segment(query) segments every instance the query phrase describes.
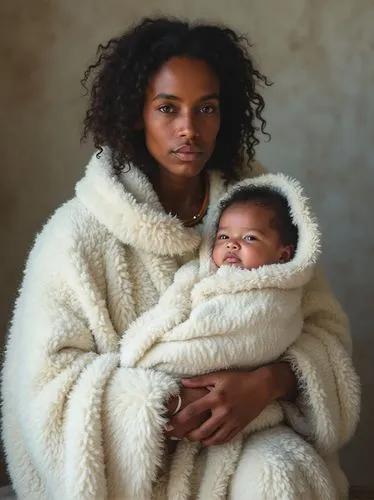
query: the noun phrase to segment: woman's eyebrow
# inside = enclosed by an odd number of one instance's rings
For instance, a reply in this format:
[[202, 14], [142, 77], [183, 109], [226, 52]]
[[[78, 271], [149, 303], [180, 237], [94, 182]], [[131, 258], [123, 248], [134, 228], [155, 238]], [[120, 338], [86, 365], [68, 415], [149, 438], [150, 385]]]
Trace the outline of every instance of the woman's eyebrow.
[[[179, 97], [172, 94], [164, 93], [163, 92], [158, 94], [152, 99], [154, 101], [160, 99], [180, 101], [182, 101], [183, 100]], [[219, 100], [219, 95], [216, 93], [211, 93], [213, 94], [208, 94], [203, 96], [198, 99], [199, 103], [201, 101], [216, 99], [214, 100]]]
[[153, 101], [158, 99], [162, 99], [171, 100], [181, 101], [182, 100], [178, 97], [172, 94], [164, 93], [159, 93], [152, 99]]

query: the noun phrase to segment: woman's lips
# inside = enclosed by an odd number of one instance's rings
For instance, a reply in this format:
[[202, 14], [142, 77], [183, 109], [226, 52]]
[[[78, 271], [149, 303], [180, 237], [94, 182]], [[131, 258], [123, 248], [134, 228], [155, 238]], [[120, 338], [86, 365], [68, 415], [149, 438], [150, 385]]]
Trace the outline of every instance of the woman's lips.
[[202, 153], [200, 152], [184, 152], [176, 151], [178, 152], [173, 152], [173, 155], [183, 162], [192, 162], [202, 155]]
[[202, 155], [203, 153], [198, 147], [189, 145], [183, 145], [173, 151], [173, 155], [174, 155], [179, 159], [182, 161], [186, 162], [190, 162], [195, 161], [198, 157]]

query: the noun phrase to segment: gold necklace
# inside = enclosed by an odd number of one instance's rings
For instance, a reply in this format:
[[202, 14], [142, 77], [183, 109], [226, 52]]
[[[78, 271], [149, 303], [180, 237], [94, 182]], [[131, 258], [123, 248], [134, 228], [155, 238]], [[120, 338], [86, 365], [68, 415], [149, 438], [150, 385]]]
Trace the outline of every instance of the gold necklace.
[[181, 219], [185, 227], [192, 227], [196, 225], [202, 220], [206, 213], [208, 208], [209, 202], [209, 187], [210, 187], [208, 174], [206, 173], [204, 177], [204, 197], [198, 213], [191, 218], [187, 219]]

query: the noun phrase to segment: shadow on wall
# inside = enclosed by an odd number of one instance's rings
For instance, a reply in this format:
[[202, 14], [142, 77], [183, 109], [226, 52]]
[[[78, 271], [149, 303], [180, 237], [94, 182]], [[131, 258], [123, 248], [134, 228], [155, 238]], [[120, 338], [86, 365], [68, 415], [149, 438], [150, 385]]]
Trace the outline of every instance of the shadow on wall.
[[8, 485], [9, 483], [10, 482], [6, 472], [6, 469], [2, 453], [0, 456], [0, 486]]

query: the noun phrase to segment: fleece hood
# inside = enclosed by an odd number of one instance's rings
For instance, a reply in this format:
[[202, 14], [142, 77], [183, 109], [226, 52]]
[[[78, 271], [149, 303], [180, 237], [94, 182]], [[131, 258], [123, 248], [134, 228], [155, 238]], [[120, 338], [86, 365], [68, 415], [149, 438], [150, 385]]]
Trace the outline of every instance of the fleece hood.
[[134, 166], [118, 175], [113, 168], [110, 149], [105, 148], [99, 158], [95, 154], [91, 159], [87, 167], [85, 176], [76, 184], [76, 195], [83, 205], [113, 234], [123, 243], [142, 250], [146, 250], [156, 255], [180, 256], [196, 250], [200, 244], [201, 238], [197, 231], [191, 228], [186, 228], [179, 219], [165, 212], [150, 182], [144, 173]]
[[[258, 286], [268, 287], [273, 285], [285, 288], [290, 288], [304, 285], [310, 278], [321, 251], [319, 225], [301, 186], [297, 181], [283, 174], [266, 174], [242, 181], [230, 187], [228, 191], [219, 201], [206, 226], [200, 251], [200, 276], [204, 277], [217, 271], [223, 277], [222, 284], [224, 288], [227, 279], [227, 286], [233, 286], [232, 279], [237, 280], [239, 287], [242, 280], [254, 280]], [[244, 270], [224, 265], [218, 271], [211, 257], [215, 236], [216, 227], [222, 211], [222, 207], [232, 198], [238, 190], [246, 189], [251, 190], [258, 188], [267, 188], [280, 194], [286, 199], [290, 208], [290, 216], [298, 231], [298, 242], [294, 258], [286, 263], [279, 263], [263, 266], [257, 269]]]

